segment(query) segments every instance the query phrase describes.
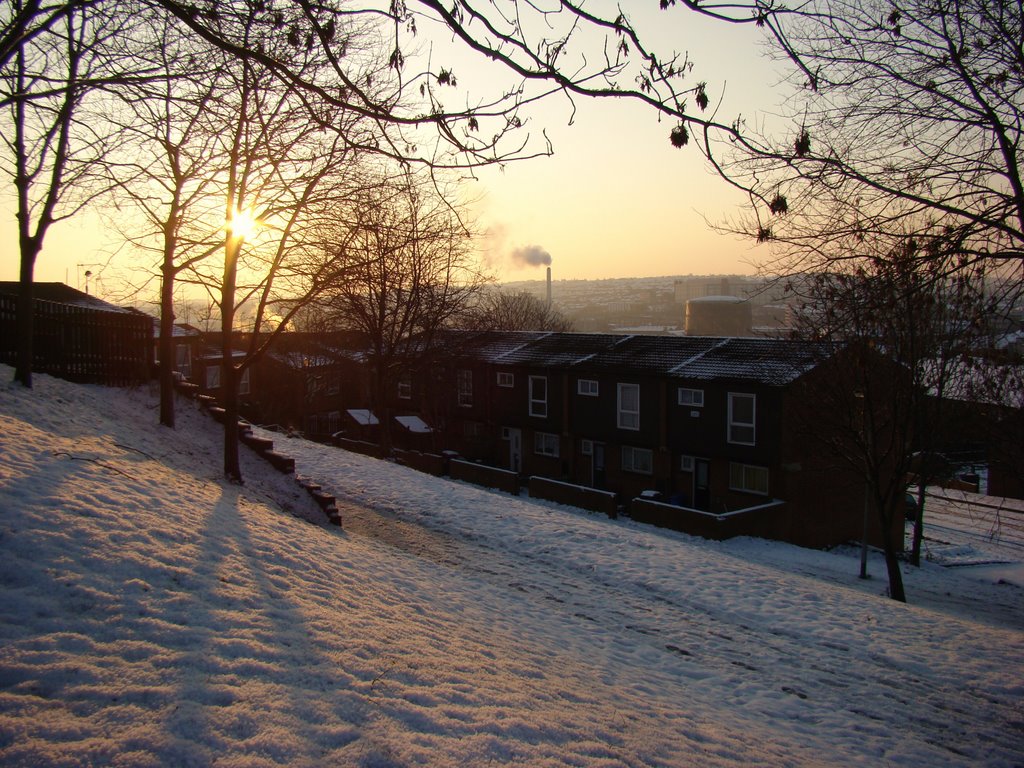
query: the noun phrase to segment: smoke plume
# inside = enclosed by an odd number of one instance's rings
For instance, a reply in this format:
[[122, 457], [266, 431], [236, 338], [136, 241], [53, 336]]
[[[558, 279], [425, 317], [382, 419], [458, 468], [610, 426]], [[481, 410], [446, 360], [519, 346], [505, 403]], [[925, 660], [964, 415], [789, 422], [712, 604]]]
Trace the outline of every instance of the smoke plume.
[[519, 248], [513, 251], [512, 258], [517, 264], [525, 266], [533, 266], [550, 265], [552, 262], [552, 257], [546, 250], [539, 246], [533, 245], [522, 248]]

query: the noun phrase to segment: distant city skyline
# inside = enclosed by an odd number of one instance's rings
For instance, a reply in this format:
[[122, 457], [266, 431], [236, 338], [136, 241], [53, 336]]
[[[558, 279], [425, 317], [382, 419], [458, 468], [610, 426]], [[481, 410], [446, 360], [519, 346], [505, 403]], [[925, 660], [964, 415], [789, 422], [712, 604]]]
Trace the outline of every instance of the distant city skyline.
[[[555, 156], [478, 169], [464, 187], [484, 236], [478, 245], [485, 263], [500, 281], [543, 279], [545, 262], [515, 257], [532, 247], [548, 253], [555, 279], [594, 279], [691, 274], [752, 274], [768, 254], [767, 247], [714, 231], [711, 225], [739, 215], [747, 198], [715, 175], [694, 145], [676, 150], [667, 139], [672, 126], [643, 105], [603, 100], [576, 100], [575, 109], [565, 96], [554, 95], [529, 113], [526, 130], [537, 136], [543, 129], [551, 140]], [[660, 13], [655, 4], [632, 12], [642, 35], [649, 29], [656, 49], [688, 51], [696, 63], [688, 83], [707, 81], [713, 109], [724, 87], [719, 119], [727, 122], [741, 115], [751, 120], [780, 99], [782, 92], [770, 90], [773, 67], [758, 51], [755, 29], [714, 22], [677, 9]], [[84, 290], [84, 272], [92, 271], [93, 284], [118, 281], [130, 263], [118, 239], [96, 212], [90, 212], [52, 227], [34, 271], [37, 281], [61, 281]], [[7, 256], [0, 263], [0, 279], [18, 279], [17, 236], [8, 179], [0, 196], [0, 241]], [[467, 63], [463, 76], [473, 88], [471, 70]]]

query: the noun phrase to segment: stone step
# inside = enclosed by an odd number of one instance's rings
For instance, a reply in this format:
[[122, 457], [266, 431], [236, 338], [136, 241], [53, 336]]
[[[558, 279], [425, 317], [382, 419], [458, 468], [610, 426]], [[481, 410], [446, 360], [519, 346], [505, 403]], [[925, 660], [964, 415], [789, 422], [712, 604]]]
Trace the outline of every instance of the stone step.
[[294, 472], [295, 466], [295, 462], [294, 458], [277, 453], [273, 451], [265, 451], [260, 454], [273, 466], [282, 473], [286, 474]]
[[273, 450], [273, 440], [253, 435], [250, 431], [240, 435], [241, 441], [258, 452], [263, 453]]

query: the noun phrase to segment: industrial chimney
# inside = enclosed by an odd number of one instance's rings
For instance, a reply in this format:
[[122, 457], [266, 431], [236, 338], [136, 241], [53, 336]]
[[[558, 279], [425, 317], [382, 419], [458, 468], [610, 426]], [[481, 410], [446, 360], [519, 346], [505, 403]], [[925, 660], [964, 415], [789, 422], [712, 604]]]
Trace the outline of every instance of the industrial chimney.
[[550, 309], [552, 302], [552, 285], [551, 268], [549, 265], [546, 270], [546, 290], [547, 304]]

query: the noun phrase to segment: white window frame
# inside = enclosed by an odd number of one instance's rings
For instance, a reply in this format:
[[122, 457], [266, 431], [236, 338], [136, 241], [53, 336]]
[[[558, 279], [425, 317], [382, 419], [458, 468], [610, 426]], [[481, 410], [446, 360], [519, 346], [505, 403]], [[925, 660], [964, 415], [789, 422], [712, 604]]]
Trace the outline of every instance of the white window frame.
[[411, 376], [403, 375], [397, 380], [397, 398], [403, 400], [411, 400], [412, 388]]
[[[639, 384], [631, 383], [617, 383], [617, 424], [618, 428], [634, 431], [639, 431], [640, 427], [640, 388]], [[636, 409], [629, 409], [624, 407], [623, 396], [625, 391], [635, 391], [635, 395]]]
[[677, 394], [677, 402], [679, 406], [700, 407], [704, 407], [704, 390], [691, 388], [679, 387]]
[[468, 408], [472, 407], [473, 403], [473, 378], [471, 369], [457, 369], [457, 398], [458, 406]]
[[577, 384], [577, 393], [582, 396], [597, 397], [599, 394], [599, 381], [592, 379], [578, 379]]
[[498, 387], [510, 388], [514, 387], [514, 374], [511, 372], [498, 371], [496, 375], [496, 382]]
[[205, 388], [208, 390], [219, 389], [221, 385], [221, 364], [207, 365], [205, 372]]
[[[727, 441], [732, 444], [753, 446], [756, 442], [756, 395], [749, 393], [742, 393], [728, 392], [728, 401]], [[736, 421], [734, 404], [741, 399], [749, 399], [751, 404], [751, 421]], [[749, 439], [746, 438], [749, 430]]]
[[769, 496], [769, 471], [767, 467], [745, 464], [737, 462], [730, 462], [729, 483], [730, 490], [755, 494], [765, 496]]
[[695, 471], [695, 457], [691, 455], [682, 455], [680, 458], [680, 472], [687, 472], [691, 473]]
[[250, 368], [245, 368], [241, 373], [238, 384], [238, 395], [247, 395], [251, 393], [250, 378]]
[[653, 475], [653, 450], [649, 449], [630, 446], [622, 446], [622, 470], [625, 472], [630, 472], [638, 474]]
[[580, 445], [580, 451], [581, 455], [588, 456], [593, 456], [593, 440], [589, 439], [582, 439]]
[[[535, 417], [546, 418], [548, 415], [548, 382], [546, 376], [531, 375], [528, 380], [529, 386], [528, 396], [529, 398], [529, 415]], [[535, 397], [535, 385], [539, 382], [543, 382], [543, 398]]]
[[534, 454], [557, 458], [559, 457], [559, 436], [553, 433], [539, 432], [534, 432]]

